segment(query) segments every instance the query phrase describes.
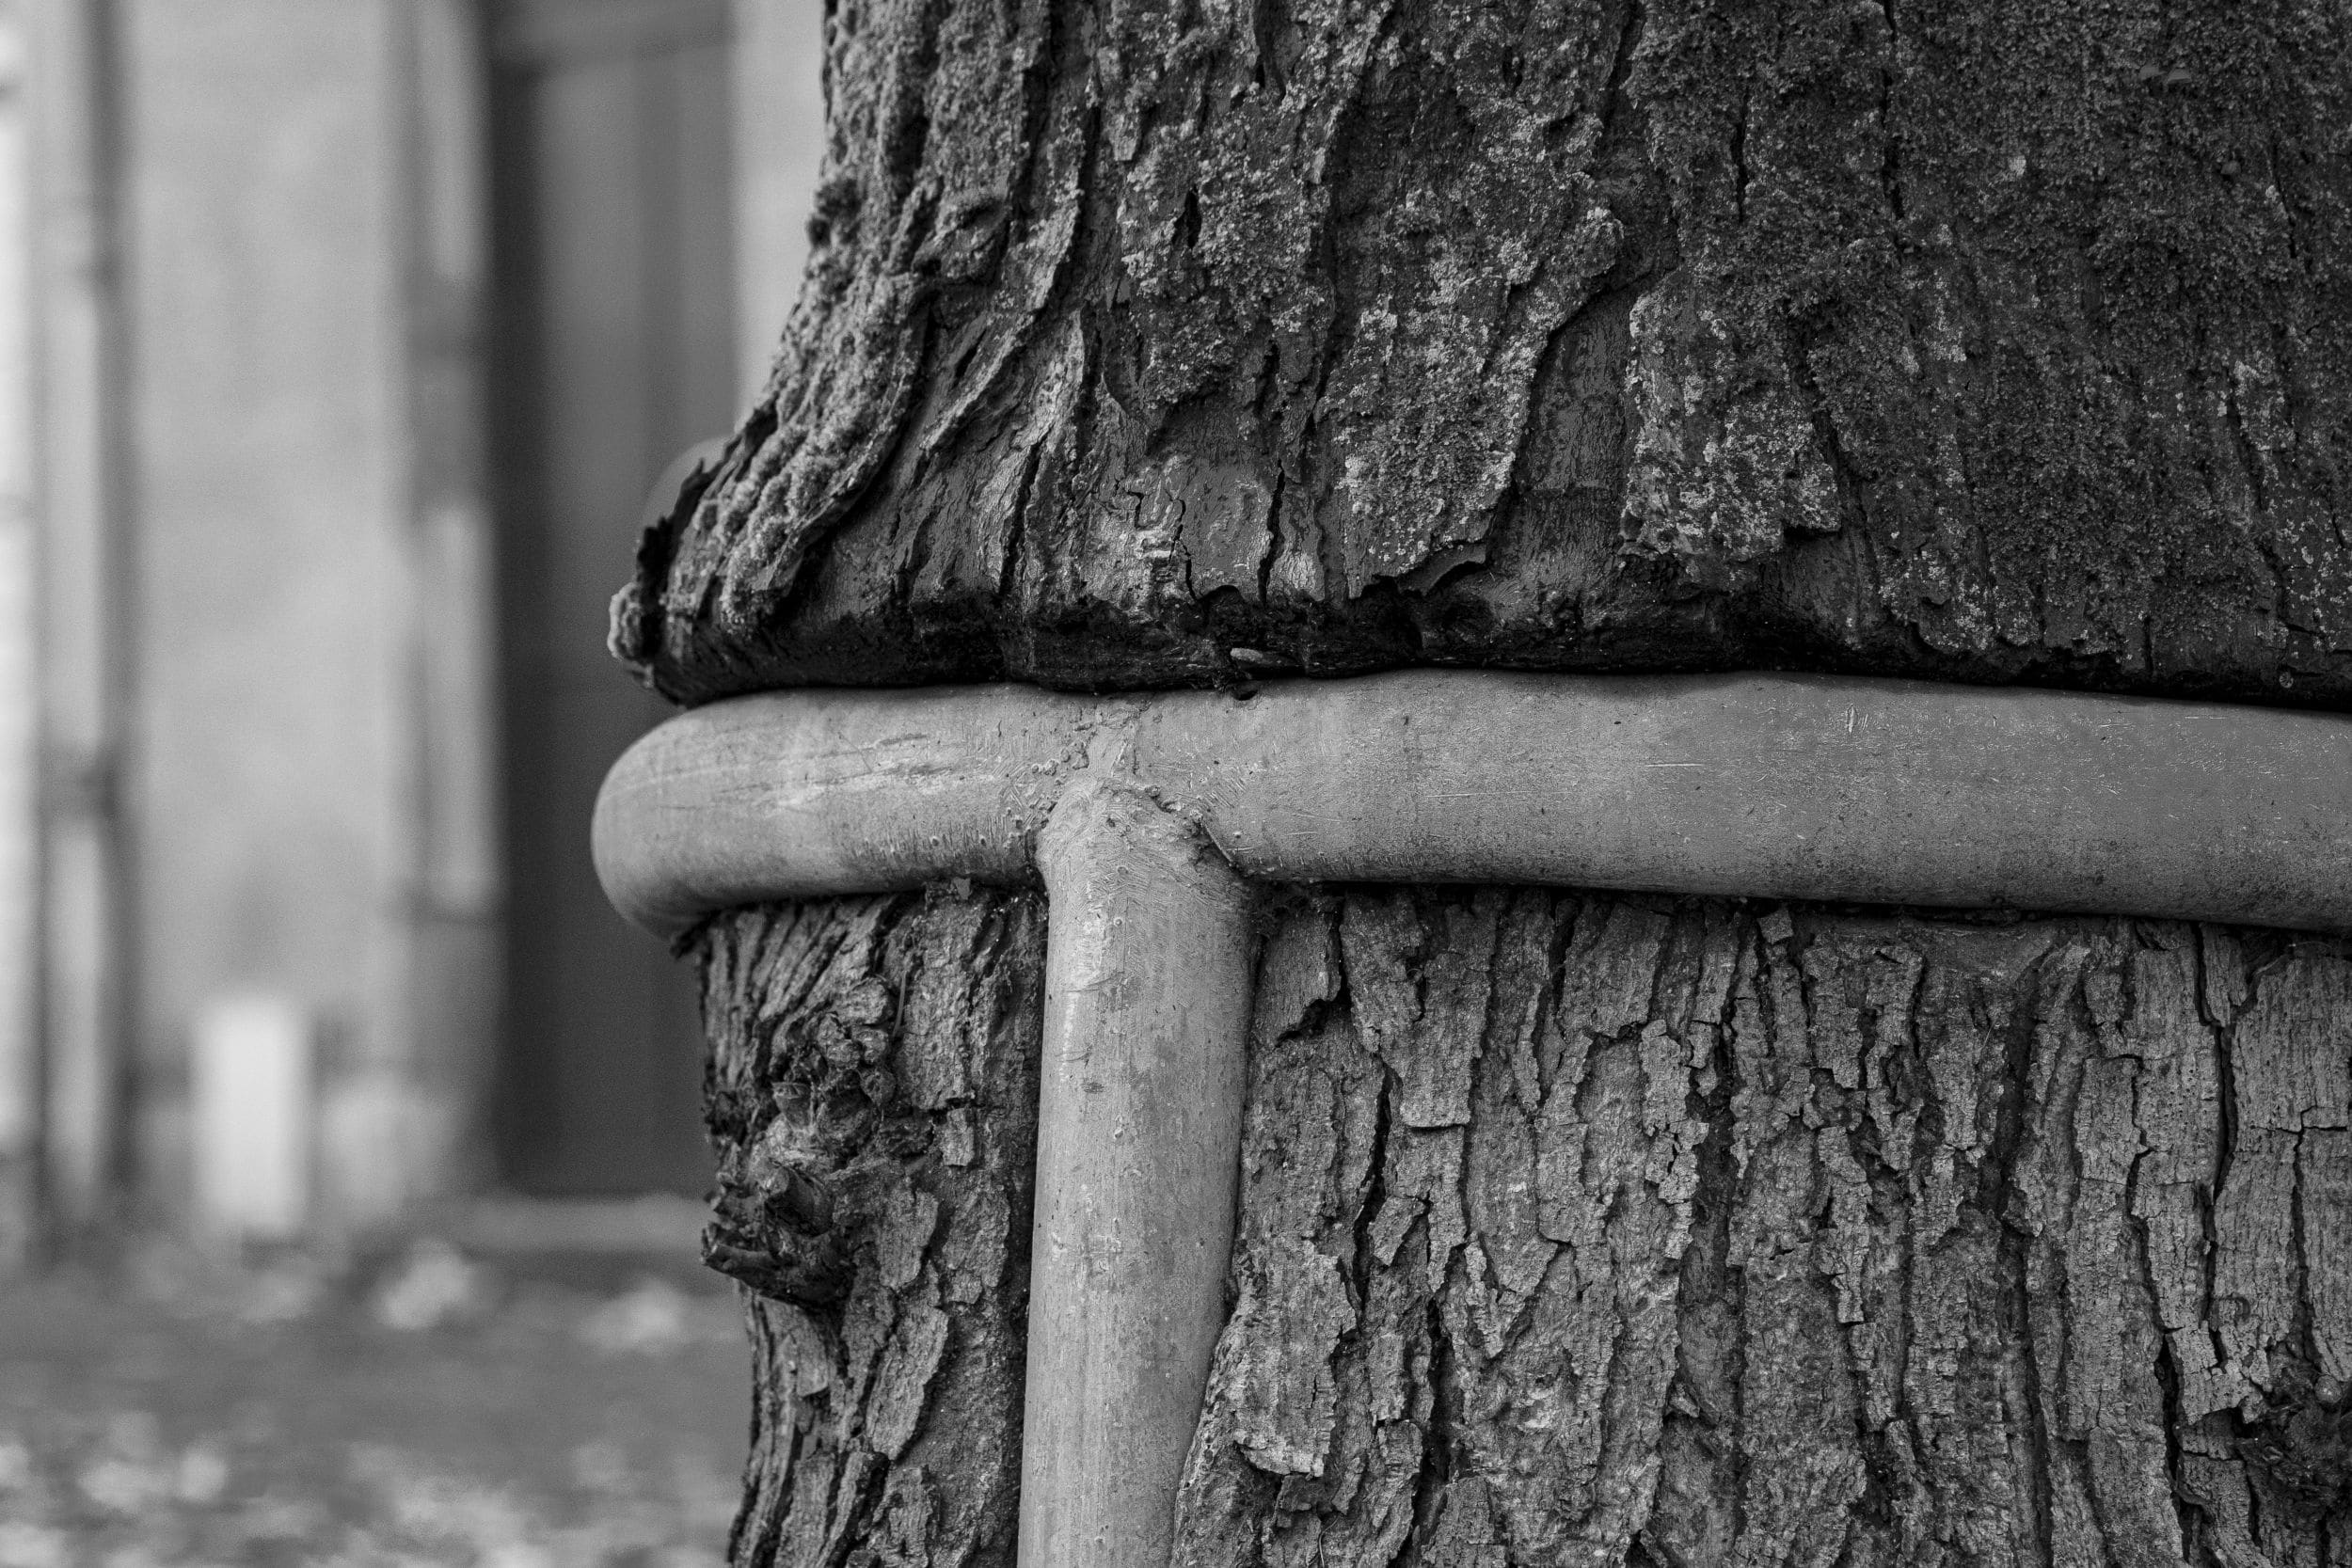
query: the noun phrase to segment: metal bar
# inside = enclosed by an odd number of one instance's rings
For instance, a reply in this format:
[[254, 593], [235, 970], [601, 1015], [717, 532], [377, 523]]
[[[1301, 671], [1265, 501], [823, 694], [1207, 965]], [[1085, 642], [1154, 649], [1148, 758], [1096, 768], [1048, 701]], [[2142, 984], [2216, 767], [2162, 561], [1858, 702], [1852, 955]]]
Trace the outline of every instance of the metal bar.
[[1618, 679], [1419, 671], [1343, 681], [1095, 699], [1016, 688], [762, 694], [681, 715], [639, 742], [608, 775], [593, 830], [599, 876], [622, 912], [660, 931], [746, 901], [891, 891], [957, 875], [1014, 880], [1042, 870], [1051, 905], [1022, 1507], [1021, 1568], [1162, 1563], [1218, 1321], [1232, 1226], [1249, 977], [1242, 876], [1270, 880], [1516, 881], [1692, 894], [2114, 912], [2352, 930], [2352, 717], [2043, 692], [1781, 675]]
[[1050, 906], [1024, 1429], [1019, 1562], [1058, 1568], [1117, 1568], [1168, 1560], [1174, 1503], [1225, 1313], [1223, 1292], [1238, 1180], [1251, 971], [1248, 888], [1189, 825], [1131, 788], [1081, 779], [1060, 797], [1039, 844]]
[[738, 699], [678, 716], [639, 742], [612, 770], [597, 806], [594, 847], [608, 894], [626, 915], [672, 932], [718, 909], [766, 898], [886, 891], [958, 875], [1006, 880], [1028, 876], [1037, 833], [1068, 780], [1089, 769], [1135, 781], [1192, 816], [1243, 874], [1262, 880], [1504, 881], [1686, 894], [2125, 913], [2337, 930], [2352, 929], [2352, 716], [2026, 690], [1787, 675], [1648, 678], [1420, 672], [1268, 687], [1248, 701], [1211, 691], [1097, 699], [1010, 687], [882, 691], [799, 690]]

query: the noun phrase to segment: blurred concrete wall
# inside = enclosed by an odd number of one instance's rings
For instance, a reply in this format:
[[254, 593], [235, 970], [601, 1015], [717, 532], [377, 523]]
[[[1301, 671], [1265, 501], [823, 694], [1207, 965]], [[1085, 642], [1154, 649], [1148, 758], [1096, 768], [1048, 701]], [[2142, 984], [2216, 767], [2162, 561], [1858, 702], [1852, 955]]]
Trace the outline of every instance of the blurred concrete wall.
[[400, 0], [130, 0], [121, 10], [127, 370], [134, 518], [131, 816], [139, 997], [135, 1069], [142, 1163], [157, 1172], [183, 1168], [189, 1048], [212, 1015], [257, 996], [282, 998], [309, 1019], [322, 1070], [320, 1196], [331, 1215], [362, 1223], [392, 1212], [439, 1167], [451, 1109], [410, 1049], [419, 844], [416, 649], [425, 625], [405, 325], [412, 307], [404, 240], [417, 208], [401, 145], [406, 8]]
[[19, 366], [19, 373], [0, 376], [0, 1268], [22, 1262], [33, 1248], [38, 1200], [41, 1085], [38, 1047], [38, 768], [34, 609], [36, 601], [33, 343], [32, 150], [24, 17], [13, 4], [0, 6], [0, 367]]
[[735, 0], [735, 138], [739, 194], [736, 272], [742, 349], [739, 358], [747, 404], [764, 385], [805, 266], [808, 249], [807, 226], [824, 135], [821, 70], [825, 0]]
[[[13, 370], [0, 388], [0, 1257], [36, 1196], [52, 1222], [88, 1223], [135, 1212], [194, 1220], [192, 1086], [262, 1021], [295, 1019], [315, 1066], [305, 1223], [347, 1231], [392, 1219], [421, 1199], [478, 1187], [488, 1165], [482, 1101], [497, 1045], [496, 923], [501, 919], [489, 519], [483, 469], [484, 76], [472, 0], [0, 0], [0, 363]], [[746, 364], [763, 370], [796, 279], [820, 122], [815, 89], [820, 0], [736, 0], [739, 169]], [[31, 94], [20, 90], [18, 35], [31, 39]]]

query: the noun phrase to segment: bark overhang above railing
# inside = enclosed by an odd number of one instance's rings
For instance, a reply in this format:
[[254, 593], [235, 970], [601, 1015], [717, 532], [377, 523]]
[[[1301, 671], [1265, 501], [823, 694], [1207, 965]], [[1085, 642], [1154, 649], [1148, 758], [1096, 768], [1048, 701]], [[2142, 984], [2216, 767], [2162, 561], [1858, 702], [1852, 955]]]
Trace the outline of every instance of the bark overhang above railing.
[[1245, 877], [1272, 881], [1521, 882], [1665, 893], [2168, 916], [2319, 929], [2352, 930], [2352, 716], [2030, 690], [1812, 676], [1612, 677], [1419, 672], [1256, 689], [1089, 698], [1009, 686], [867, 691], [805, 689], [734, 699], [679, 716], [644, 738], [612, 770], [595, 816], [595, 856], [610, 897], [633, 921], [671, 933], [717, 910], [764, 899], [897, 891], [948, 878], [1029, 879], [1037, 834], [1067, 783], [1082, 771], [1127, 780], [1196, 824]]
[[1045, 879], [1050, 910], [1018, 1553], [1022, 1568], [1131, 1568], [1166, 1562], [1177, 1495], [1221, 1320], [1242, 1118], [1250, 976], [1248, 904], [1242, 880], [1546, 883], [1682, 894], [2110, 912], [2352, 931], [2352, 717], [2025, 690], [1785, 675], [1610, 678], [1426, 672], [1221, 692], [1082, 698], [1005, 686], [898, 691], [792, 691], [739, 699], [680, 716], [638, 742], [609, 775], [595, 816], [596, 861], [612, 902], [637, 922], [671, 933], [728, 906], [782, 898], [890, 892], [952, 877]]

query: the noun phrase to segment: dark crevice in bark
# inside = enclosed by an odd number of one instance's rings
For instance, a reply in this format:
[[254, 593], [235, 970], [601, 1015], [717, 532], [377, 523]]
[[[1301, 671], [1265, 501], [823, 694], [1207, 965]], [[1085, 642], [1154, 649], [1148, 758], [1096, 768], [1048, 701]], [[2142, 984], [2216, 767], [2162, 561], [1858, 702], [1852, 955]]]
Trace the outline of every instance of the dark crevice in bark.
[[1897, 23], [1895, 0], [1879, 0], [1887, 34], [1886, 59], [1883, 68], [1879, 112], [1880, 125], [1884, 146], [1879, 171], [1880, 181], [1889, 212], [1899, 226], [1907, 216], [1901, 183], [1900, 158], [1900, 135], [1894, 114], [1895, 87], [1901, 77], [1900, 37]]
[[[2156, 1342], [2153, 1370], [2161, 1400], [2165, 1450], [2164, 1468], [2171, 1497], [2175, 1525], [2183, 1544], [2198, 1540], [2202, 1513], [2192, 1503], [2185, 1470], [2182, 1437], [2189, 1423], [2185, 1415], [2180, 1368], [2168, 1338], [2160, 1336]], [[2136, 1261], [2146, 1292], [2153, 1298], [2158, 1290], [2150, 1263], [2146, 1223], [2135, 1222]], [[2125, 1190], [2127, 1209], [2141, 1172], [2137, 1161]]]
[[2026, 1481], [2033, 1560], [2046, 1568], [2055, 1562], [2054, 1500], [2048, 1472], [2060, 1461], [2047, 1418], [2049, 1395], [2041, 1378], [2042, 1358], [2057, 1348], [2038, 1344], [2028, 1295], [2028, 1232], [2012, 1178], [2028, 1126], [2036, 1035], [2048, 1022], [2042, 1010], [2055, 959], [2046, 952], [2034, 960], [2019, 988], [2034, 1001], [2018, 1010], [2005, 1044], [2000, 1107], [1979, 1196], [1984, 1212], [1996, 1221], [2005, 1311], [2002, 1325], [2014, 1348], [2024, 1401], [2023, 1426], [2026, 1446]]
[[1731, 118], [1727, 151], [1731, 167], [1733, 200], [1733, 224], [1742, 226], [1747, 222], [1748, 196], [1751, 181], [1747, 158], [1747, 145], [1750, 99], [1743, 93], [1737, 110]]
[[1426, 1338], [1430, 1416], [1422, 1433], [1419, 1468], [1411, 1492], [1414, 1528], [1398, 1559], [1399, 1568], [1422, 1568], [1429, 1560], [1425, 1545], [1437, 1537], [1449, 1498], [1447, 1486], [1454, 1474], [1453, 1440], [1461, 1418], [1458, 1392], [1453, 1387], [1450, 1347], [1436, 1299], [1423, 1307], [1422, 1328]]
[[[2216, 1157], [2210, 1186], [2201, 1208], [2206, 1244], [2202, 1299], [2208, 1317], [2208, 1336], [2217, 1361], [2226, 1359], [2228, 1352], [2219, 1331], [2217, 1276], [2220, 1257], [2220, 1240], [2217, 1221], [2216, 1196], [2228, 1188], [2235, 1162], [2238, 1139], [2237, 1089], [2233, 1043], [2235, 1016], [2215, 1017], [2208, 1011], [2204, 1016], [2213, 1028], [2219, 1103]], [[2201, 1001], [2208, 992], [2206, 943], [2201, 941], [2198, 951]]]

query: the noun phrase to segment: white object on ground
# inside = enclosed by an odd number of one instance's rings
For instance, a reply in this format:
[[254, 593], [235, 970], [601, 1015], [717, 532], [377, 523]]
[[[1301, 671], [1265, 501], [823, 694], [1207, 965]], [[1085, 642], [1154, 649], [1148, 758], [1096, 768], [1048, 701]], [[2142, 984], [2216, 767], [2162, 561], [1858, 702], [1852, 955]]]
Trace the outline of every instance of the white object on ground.
[[316, 1099], [313, 1033], [307, 1011], [286, 995], [253, 993], [216, 998], [199, 1016], [192, 1039], [191, 1074], [195, 1203], [199, 1223], [211, 1234], [231, 1240], [279, 1241], [298, 1236], [310, 1219]]

